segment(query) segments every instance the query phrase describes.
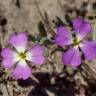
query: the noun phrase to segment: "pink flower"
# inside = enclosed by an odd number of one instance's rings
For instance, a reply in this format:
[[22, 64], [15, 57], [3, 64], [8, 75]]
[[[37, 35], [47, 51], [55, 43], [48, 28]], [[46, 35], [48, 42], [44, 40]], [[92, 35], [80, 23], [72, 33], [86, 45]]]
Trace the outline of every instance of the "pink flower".
[[76, 67], [82, 64], [82, 57], [84, 57], [84, 60], [92, 60], [96, 59], [96, 41], [88, 40], [86, 38], [87, 35], [92, 32], [92, 27], [90, 23], [85, 21], [83, 18], [79, 17], [75, 19], [74, 18], [73, 23], [74, 32], [73, 35], [71, 31], [70, 33], [67, 28], [64, 26], [60, 26], [57, 30], [57, 35], [55, 39], [55, 40], [57, 44], [58, 45], [62, 47], [68, 46], [68, 50], [67, 51], [63, 53], [62, 58], [63, 63], [67, 65], [71, 65], [72, 67]]
[[5, 68], [10, 68], [15, 65], [16, 65], [12, 73], [13, 73], [13, 76], [17, 79], [24, 79], [24, 80], [30, 77], [31, 73], [31, 70], [29, 66], [28, 65], [28, 61], [38, 65], [44, 64], [45, 59], [44, 56], [44, 50], [42, 46], [38, 45], [33, 46], [30, 50], [27, 50], [28, 38], [26, 33], [25, 32], [21, 32], [21, 33], [11, 35], [9, 39], [9, 43], [11, 44], [14, 49], [14, 50], [10, 48], [6, 48], [2, 49], [1, 55], [3, 58], [2, 63]]

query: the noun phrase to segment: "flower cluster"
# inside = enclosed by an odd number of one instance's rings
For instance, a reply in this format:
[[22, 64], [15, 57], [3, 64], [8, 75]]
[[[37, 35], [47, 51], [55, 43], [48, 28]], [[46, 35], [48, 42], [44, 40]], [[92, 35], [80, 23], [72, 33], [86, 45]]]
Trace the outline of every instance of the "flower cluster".
[[17, 79], [24, 79], [24, 80], [28, 78], [28, 76], [29, 78], [31, 74], [31, 70], [29, 66], [28, 67], [29, 62], [31, 62], [38, 65], [44, 64], [45, 59], [44, 56], [44, 50], [42, 46], [38, 45], [33, 46], [31, 49], [27, 50], [28, 38], [26, 33], [25, 32], [21, 32], [21, 33], [11, 35], [9, 39], [9, 42], [12, 46], [12, 48], [6, 48], [2, 49], [1, 56], [3, 57], [2, 64], [3, 64], [5, 68], [10, 68], [14, 66], [15, 67], [13, 71], [13, 76]]
[[[94, 41], [90, 41], [86, 38], [89, 33], [92, 32], [92, 28], [90, 23], [83, 20], [84, 19], [80, 17], [74, 20], [73, 19], [73, 24], [74, 32], [69, 32], [65, 26], [61, 26], [57, 28], [57, 34], [55, 38], [55, 43], [58, 45], [63, 48], [67, 46], [67, 50], [62, 54], [62, 60], [64, 63], [65, 64], [73, 66], [71, 67], [76, 67], [82, 64], [82, 57], [84, 61], [85, 60], [91, 60], [96, 59], [96, 42]], [[19, 33], [16, 33], [12, 34], [9, 38], [9, 42], [12, 47], [10, 48], [3, 48], [1, 52], [2, 59], [2, 63], [5, 68], [10, 68], [14, 69], [12, 71], [13, 76], [17, 79], [22, 79], [24, 80], [30, 77], [31, 75], [31, 70], [30, 65], [33, 64], [41, 65], [45, 63], [44, 49], [41, 45], [37, 44], [33, 46], [33, 47], [29, 49], [27, 46], [28, 46], [28, 38], [27, 33], [23, 32]]]
[[90, 23], [83, 20], [83, 18], [79, 17], [80, 18], [75, 18], [77, 19], [73, 20], [73, 23], [74, 33], [68, 31], [66, 27], [62, 26], [60, 26], [57, 30], [58, 34], [57, 32], [57, 35], [55, 39], [55, 41], [59, 46], [63, 47], [68, 46], [68, 50], [67, 51], [63, 53], [62, 58], [62, 59], [64, 63], [64, 64], [68, 64], [74, 66], [72, 67], [76, 67], [80, 65], [82, 61], [81, 59], [82, 57], [86, 60], [91, 60], [96, 59], [96, 42], [94, 41], [90, 41], [86, 39], [86, 37], [88, 34], [88, 33], [92, 32], [92, 28]]

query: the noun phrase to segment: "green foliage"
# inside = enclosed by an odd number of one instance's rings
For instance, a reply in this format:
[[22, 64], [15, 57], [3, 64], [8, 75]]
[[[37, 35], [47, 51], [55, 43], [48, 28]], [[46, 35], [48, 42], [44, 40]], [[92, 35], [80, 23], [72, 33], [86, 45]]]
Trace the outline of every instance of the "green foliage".
[[67, 14], [65, 15], [65, 19], [68, 24], [68, 26], [72, 27], [73, 25], [72, 26], [72, 21], [71, 17]]
[[49, 39], [45, 39], [47, 40], [44, 40], [43, 44], [47, 47], [53, 44]]
[[41, 20], [38, 25], [38, 27], [39, 33], [41, 37], [47, 37], [47, 34], [43, 23], [42, 22]]
[[64, 26], [65, 25], [63, 21], [57, 16], [56, 15], [56, 19], [52, 21], [54, 25], [55, 29], [56, 28], [60, 26]]
[[33, 35], [29, 34], [28, 37], [29, 37], [29, 41], [37, 42], [35, 41], [37, 41], [35, 37]]

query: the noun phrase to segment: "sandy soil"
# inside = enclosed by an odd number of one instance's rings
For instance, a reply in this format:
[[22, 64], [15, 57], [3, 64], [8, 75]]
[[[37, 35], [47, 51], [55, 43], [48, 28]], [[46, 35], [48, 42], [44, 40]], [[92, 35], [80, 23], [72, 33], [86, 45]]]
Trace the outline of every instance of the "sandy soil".
[[[0, 37], [2, 38], [0, 38], [2, 45], [2, 47], [5, 47], [8, 43], [8, 36], [14, 32], [23, 32], [27, 31], [29, 33], [34, 35], [38, 34], [38, 28], [37, 26], [40, 20], [42, 20], [42, 16], [41, 18], [39, 11], [38, 13], [38, 7], [39, 5], [39, 9], [40, 11], [43, 15], [43, 17], [45, 12], [46, 12], [50, 23], [52, 26], [53, 28], [52, 21], [54, 19], [56, 19], [56, 16], [60, 17], [64, 22], [65, 20], [65, 16], [66, 14], [70, 14], [73, 18], [78, 15], [75, 11], [76, 10], [87, 10], [89, 15], [93, 12], [93, 3], [96, 2], [96, 0], [37, 0], [37, 2], [36, 4], [35, 0], [0, 0]], [[46, 75], [44, 72], [48, 73], [48, 77], [45, 78], [49, 78], [50, 78], [50, 73], [52, 76], [50, 86], [53, 81], [54, 81], [54, 77], [51, 73], [53, 72], [55, 66], [55, 72], [59, 74], [60, 73], [61, 73], [63, 69], [63, 65], [61, 61], [57, 58], [60, 57], [60, 53], [55, 53], [59, 55], [53, 55], [53, 61], [55, 57], [54, 66], [50, 63], [46, 64], [40, 68], [36, 68], [38, 69], [37, 72], [43, 72], [43, 73], [39, 75], [40, 74], [34, 75], [42, 77], [40, 78], [42, 86], [36, 82], [31, 80], [27, 81], [23, 81], [23, 85], [21, 81], [10, 80], [10, 78], [5, 77], [8, 79], [8, 83], [6, 79], [2, 83], [2, 79], [0, 82], [0, 96], [76, 96], [74, 95], [69, 95], [68, 92], [63, 92], [61, 87], [60, 87], [62, 84], [64, 81], [59, 82], [59, 79], [56, 86], [54, 84], [50, 87], [46, 84], [49, 83], [47, 80], [48, 79], [44, 79], [47, 81], [42, 81], [44, 77]], [[64, 85], [69, 84], [67, 85], [69, 92], [71, 92], [70, 89], [72, 86], [76, 86], [71, 81], [67, 83], [65, 79], [66, 84]], [[56, 87], [58, 84], [61, 85], [58, 87], [59, 89], [55, 89], [54, 90], [54, 86]], [[86, 96], [84, 95], [76, 95], [79, 96]], [[36, 90], [34, 90], [34, 87], [36, 87]], [[37, 70], [33, 69], [34, 72]], [[61, 88], [61, 91], [59, 90], [60, 88]], [[46, 90], [46, 94], [45, 91], [42, 90]], [[33, 77], [32, 77], [33, 79], [35, 78]], [[30, 82], [29, 83], [29, 84], [26, 83]], [[68, 86], [69, 86], [71, 87], [69, 88]], [[75, 90], [74, 87], [73, 90]], [[83, 92], [82, 94], [85, 92], [81, 91]], [[69, 93], [72, 94], [74, 94], [73, 93]], [[1, 23], [3, 22], [4, 24]], [[57, 94], [56, 91], [56, 90], [57, 90]], [[72, 10], [72, 14], [71, 12]], [[54, 28], [53, 30], [55, 30]], [[8, 93], [9, 91], [9, 95]], [[94, 94], [93, 96], [95, 96]], [[45, 87], [46, 86], [48, 87]], [[48, 89], [50, 90], [47, 90]]]

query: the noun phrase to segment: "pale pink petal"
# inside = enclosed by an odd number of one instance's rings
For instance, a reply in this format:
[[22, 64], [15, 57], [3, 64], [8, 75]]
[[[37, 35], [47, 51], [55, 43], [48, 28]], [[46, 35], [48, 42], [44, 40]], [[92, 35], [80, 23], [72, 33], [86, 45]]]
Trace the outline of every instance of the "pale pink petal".
[[32, 62], [35, 64], [40, 65], [44, 64], [45, 60], [45, 57], [43, 56], [35, 56], [37, 57], [33, 56], [32, 58]]
[[21, 79], [25, 80], [29, 78], [31, 75], [31, 70], [27, 64], [24, 64], [24, 66], [20, 65], [22, 64], [17, 64], [16, 68], [13, 70], [13, 76], [17, 79]]
[[78, 48], [70, 48], [69, 50], [64, 53], [63, 52], [63, 56], [62, 60], [63, 58], [63, 63], [69, 65], [74, 66], [72, 67], [76, 67], [80, 65], [81, 64], [81, 60], [80, 53]]
[[71, 45], [73, 43], [71, 34], [67, 29], [66, 27], [62, 26], [60, 26], [57, 30], [57, 35], [55, 39], [55, 41], [59, 46], [64, 47], [66, 45]]
[[81, 45], [81, 50], [83, 51], [85, 58], [85, 59], [90, 60], [96, 59], [96, 42], [92, 41], [83, 41]]
[[77, 37], [78, 38], [83, 39], [88, 33], [92, 32], [92, 27], [90, 23], [85, 21], [84, 20], [83, 18], [79, 17], [74, 20], [73, 21], [73, 25], [75, 33]]
[[26, 59], [33, 62], [33, 63], [41, 65], [42, 64], [44, 64], [45, 60], [44, 54], [44, 50], [42, 46], [38, 45], [36, 45], [31, 48], [33, 49], [30, 49], [27, 53], [27, 58]]
[[27, 46], [28, 40], [27, 36], [25, 32], [20, 32], [22, 33], [16, 33], [18, 34], [15, 33], [10, 36], [9, 41], [12, 46], [17, 49], [18, 53], [19, 52], [23, 51], [24, 52]]
[[8, 48], [3, 48], [5, 49], [2, 49], [1, 53], [2, 59], [3, 57], [2, 63], [5, 68], [8, 68], [12, 66], [13, 64], [17, 62], [17, 58], [16, 60], [15, 55], [16, 53], [14, 51]]

